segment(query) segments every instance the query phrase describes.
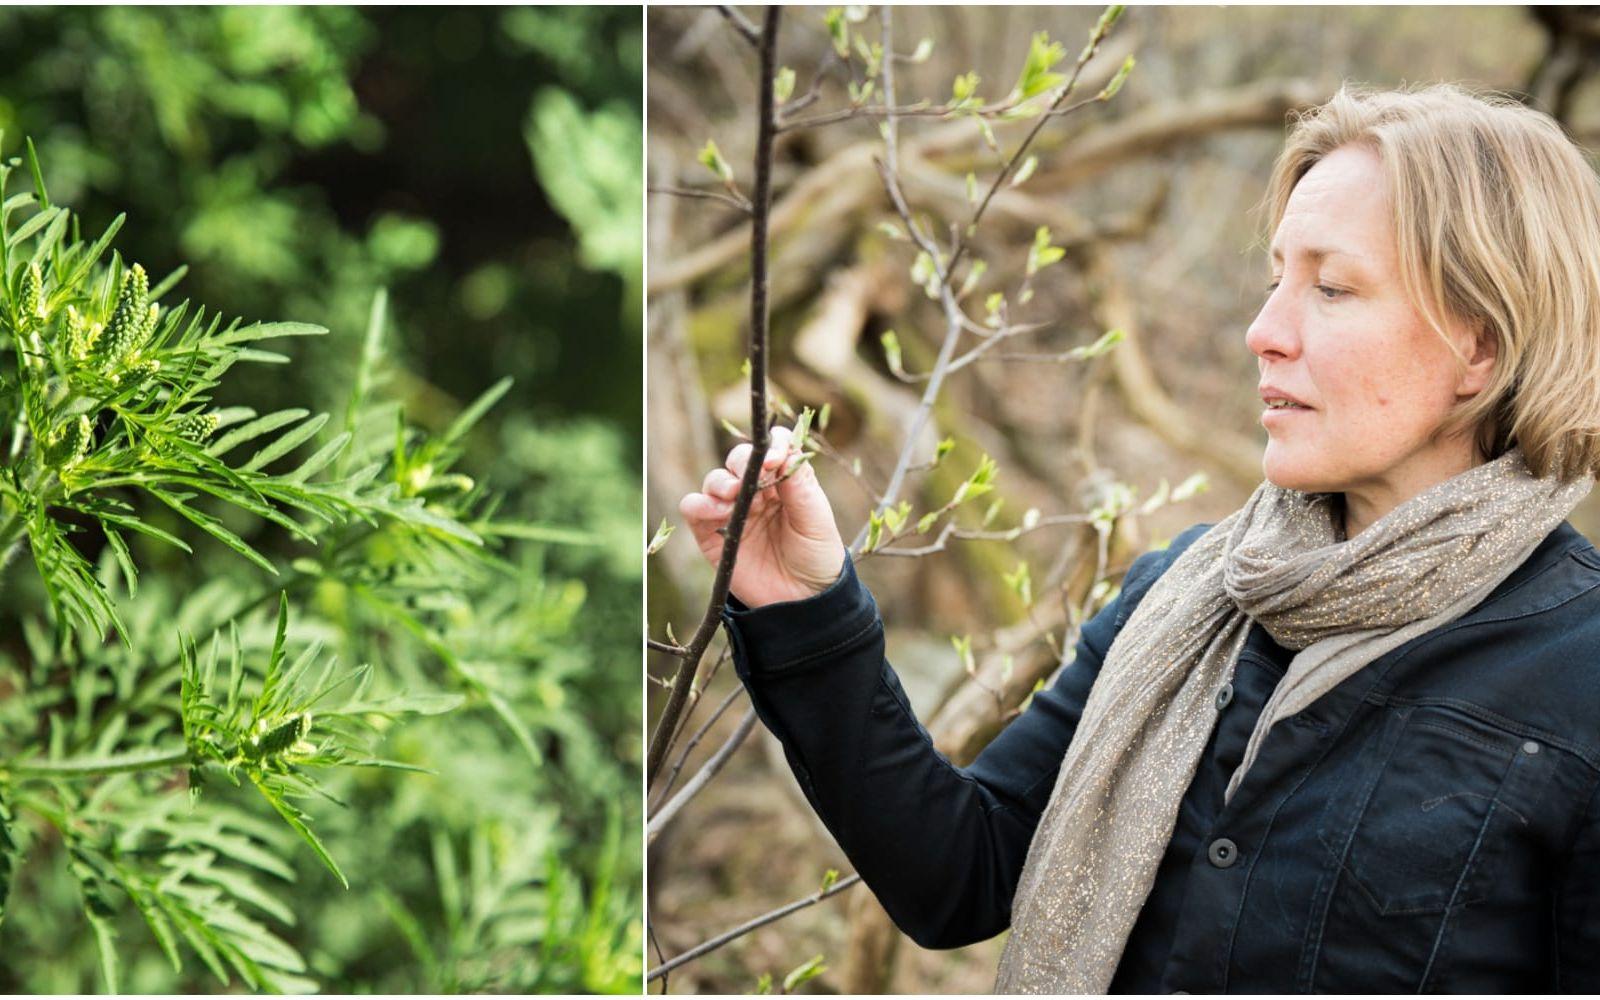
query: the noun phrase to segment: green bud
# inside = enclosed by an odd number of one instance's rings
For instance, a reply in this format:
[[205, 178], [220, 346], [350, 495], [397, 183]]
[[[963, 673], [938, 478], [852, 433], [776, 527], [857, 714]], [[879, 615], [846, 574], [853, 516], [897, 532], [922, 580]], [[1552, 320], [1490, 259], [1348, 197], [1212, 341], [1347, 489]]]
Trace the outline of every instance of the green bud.
[[952, 87], [952, 103], [958, 106], [963, 106], [974, 97], [980, 78], [975, 72], [968, 72], [955, 78]]
[[786, 66], [781, 68], [774, 78], [774, 101], [780, 104], [786, 102], [792, 96], [796, 80], [795, 70]]
[[1025, 183], [1035, 171], [1038, 165], [1038, 159], [1036, 155], [1029, 155], [1010, 180], [1010, 186], [1015, 187]]
[[1130, 55], [1125, 60], [1114, 76], [1097, 97], [1101, 100], [1110, 100], [1119, 92], [1135, 65], [1135, 58]]
[[714, 140], [708, 139], [705, 145], [698, 154], [699, 162], [718, 177], [725, 184], [731, 184], [734, 178], [731, 166], [726, 162]]

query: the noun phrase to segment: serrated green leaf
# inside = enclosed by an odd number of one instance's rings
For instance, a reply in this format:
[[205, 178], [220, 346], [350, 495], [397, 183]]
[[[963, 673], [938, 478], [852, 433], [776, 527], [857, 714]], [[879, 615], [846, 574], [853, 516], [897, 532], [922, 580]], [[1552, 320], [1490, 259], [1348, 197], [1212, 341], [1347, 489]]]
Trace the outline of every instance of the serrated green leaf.
[[215, 458], [224, 455], [238, 445], [302, 419], [309, 415], [309, 410], [296, 407], [284, 409], [250, 421], [216, 440], [205, 449], [205, 454]]
[[254, 324], [222, 333], [204, 341], [211, 346], [224, 346], [287, 337], [320, 336], [328, 333], [327, 328], [314, 324], [295, 322], [272, 322]]
[[256, 776], [251, 774], [251, 781], [266, 800], [313, 851], [345, 889], [349, 888], [348, 880], [333, 858], [304, 820], [304, 813], [284, 799], [281, 793]]
[[270, 444], [260, 450], [245, 464], [239, 467], [240, 471], [255, 471], [286, 454], [316, 434], [328, 421], [330, 415], [323, 413], [309, 418], [293, 429], [280, 436]]
[[5, 240], [7, 248], [14, 248], [52, 223], [59, 217], [65, 213], [65, 209], [58, 206], [49, 208], [43, 208], [15, 230], [6, 236]]

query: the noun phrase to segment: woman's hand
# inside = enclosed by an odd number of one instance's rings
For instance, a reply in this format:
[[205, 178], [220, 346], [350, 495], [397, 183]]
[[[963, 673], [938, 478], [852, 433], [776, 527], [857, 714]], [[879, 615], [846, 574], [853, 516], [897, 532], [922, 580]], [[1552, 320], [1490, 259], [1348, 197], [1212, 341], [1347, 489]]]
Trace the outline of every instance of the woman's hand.
[[[846, 552], [831, 507], [809, 463], [795, 465], [800, 453], [791, 454], [792, 430], [775, 426], [761, 472], [761, 484], [745, 522], [731, 584], [731, 593], [750, 608], [809, 597], [831, 586], [841, 571]], [[753, 446], [746, 442], [729, 451], [725, 466], [707, 473], [699, 493], [689, 493], [680, 502], [679, 510], [706, 559], [715, 567], [721, 558], [724, 538], [718, 531], [728, 523]]]

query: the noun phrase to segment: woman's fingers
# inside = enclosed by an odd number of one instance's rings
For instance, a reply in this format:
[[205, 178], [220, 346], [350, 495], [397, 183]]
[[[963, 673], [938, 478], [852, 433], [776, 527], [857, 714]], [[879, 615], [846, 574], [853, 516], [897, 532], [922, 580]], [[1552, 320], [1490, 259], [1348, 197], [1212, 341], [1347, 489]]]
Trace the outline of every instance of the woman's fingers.
[[701, 492], [715, 498], [731, 501], [736, 497], [740, 483], [739, 478], [724, 468], [710, 470], [703, 481]]
[[[771, 429], [769, 433], [769, 447], [763, 462], [763, 479], [771, 479], [766, 471], [778, 468], [787, 457], [792, 439], [792, 432], [790, 428], [779, 426]], [[736, 446], [728, 453], [725, 464], [726, 470], [737, 478], [742, 478], [753, 447], [752, 443], [746, 442]]]
[[688, 493], [680, 500], [679, 511], [683, 518], [693, 526], [702, 525], [719, 525], [727, 520], [732, 508], [732, 503], [704, 493]]

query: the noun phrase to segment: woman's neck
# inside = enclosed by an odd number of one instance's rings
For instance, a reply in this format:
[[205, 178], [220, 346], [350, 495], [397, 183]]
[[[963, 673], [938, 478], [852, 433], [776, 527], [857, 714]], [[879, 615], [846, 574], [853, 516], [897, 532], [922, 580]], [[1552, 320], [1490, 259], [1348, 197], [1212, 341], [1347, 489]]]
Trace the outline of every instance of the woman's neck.
[[1474, 442], [1468, 441], [1461, 447], [1436, 452], [1411, 463], [1402, 469], [1390, 470], [1386, 475], [1343, 491], [1340, 509], [1346, 541], [1354, 538], [1404, 502], [1441, 483], [1488, 461], [1477, 449]]

